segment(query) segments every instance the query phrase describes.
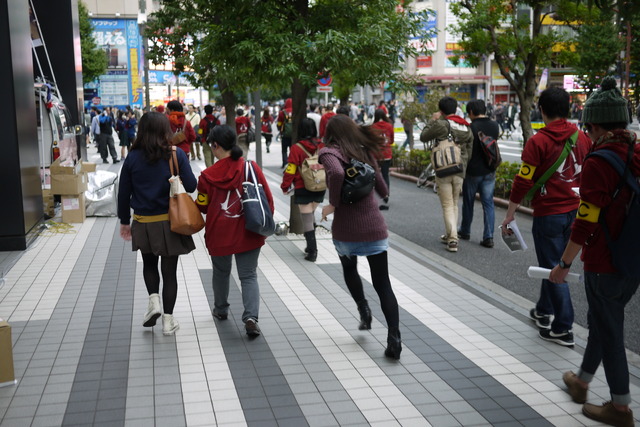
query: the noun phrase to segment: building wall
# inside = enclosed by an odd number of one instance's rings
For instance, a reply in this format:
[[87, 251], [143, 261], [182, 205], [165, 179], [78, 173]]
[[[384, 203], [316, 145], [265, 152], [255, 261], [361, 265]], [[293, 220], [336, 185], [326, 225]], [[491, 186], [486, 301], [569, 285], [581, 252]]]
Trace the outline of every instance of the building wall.
[[[118, 16], [125, 17], [137, 17], [139, 12], [140, 2], [139, 0], [83, 0], [89, 12], [96, 17], [114, 17]], [[147, 15], [151, 12], [160, 8], [160, 0], [141, 0], [146, 8]]]

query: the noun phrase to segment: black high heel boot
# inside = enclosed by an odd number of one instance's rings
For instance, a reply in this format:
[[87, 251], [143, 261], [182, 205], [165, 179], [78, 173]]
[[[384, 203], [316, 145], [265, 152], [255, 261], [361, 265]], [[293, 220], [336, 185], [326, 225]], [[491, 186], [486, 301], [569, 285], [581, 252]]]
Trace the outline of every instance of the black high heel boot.
[[401, 341], [401, 336], [398, 327], [390, 327], [388, 331], [387, 343], [387, 347], [385, 351], [385, 356], [396, 360], [400, 359], [400, 354], [402, 350]]
[[315, 234], [315, 230], [311, 231], [303, 233], [307, 243], [307, 247], [305, 249], [306, 254], [304, 258], [309, 261], [315, 262], [317, 258], [317, 247]]
[[360, 316], [360, 323], [358, 329], [361, 330], [367, 330], [371, 329], [372, 314], [370, 308], [366, 299], [357, 303]]

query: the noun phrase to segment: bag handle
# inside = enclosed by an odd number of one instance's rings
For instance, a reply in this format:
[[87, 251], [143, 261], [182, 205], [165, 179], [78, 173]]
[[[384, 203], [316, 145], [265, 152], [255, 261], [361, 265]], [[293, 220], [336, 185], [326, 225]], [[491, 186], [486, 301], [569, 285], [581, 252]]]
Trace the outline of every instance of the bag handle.
[[529, 201], [533, 198], [535, 194], [546, 182], [553, 174], [564, 161], [575, 145], [577, 141], [579, 130], [576, 130], [574, 134], [567, 140], [563, 149], [559, 157], [556, 161], [538, 180], [525, 196], [524, 199]]
[[262, 202], [261, 195], [259, 189], [259, 184], [253, 168], [252, 162], [249, 160], [245, 160], [245, 181], [253, 183], [255, 189], [256, 197], [259, 203], [260, 207], [262, 211], [263, 217], [266, 215]]
[[[172, 154], [169, 163], [171, 175], [174, 176], [179, 175], [179, 164], [177, 158], [176, 147], [172, 145]], [[175, 169], [175, 174], [174, 171], [174, 167]], [[175, 167], [174, 165], [175, 162]]]

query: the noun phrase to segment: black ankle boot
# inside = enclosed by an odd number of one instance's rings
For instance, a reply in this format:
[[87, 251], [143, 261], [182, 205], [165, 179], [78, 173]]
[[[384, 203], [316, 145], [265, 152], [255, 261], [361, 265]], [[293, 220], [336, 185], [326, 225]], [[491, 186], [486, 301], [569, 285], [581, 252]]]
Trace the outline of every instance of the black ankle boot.
[[390, 327], [388, 331], [387, 346], [385, 352], [385, 356], [396, 360], [400, 359], [400, 354], [402, 350], [401, 341], [401, 337], [398, 327]]
[[317, 247], [315, 235], [315, 230], [309, 231], [304, 233], [305, 238], [308, 246], [304, 249], [306, 254], [304, 258], [309, 261], [315, 262], [317, 258]]
[[361, 330], [367, 330], [371, 329], [372, 314], [370, 308], [366, 299], [357, 303], [360, 316], [360, 323], [358, 329]]

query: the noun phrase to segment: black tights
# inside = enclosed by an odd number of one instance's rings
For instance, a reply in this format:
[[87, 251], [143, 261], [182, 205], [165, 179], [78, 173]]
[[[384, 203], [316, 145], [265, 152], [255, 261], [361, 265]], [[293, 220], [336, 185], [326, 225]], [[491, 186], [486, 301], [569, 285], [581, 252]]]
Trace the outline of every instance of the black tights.
[[160, 275], [158, 269], [158, 259], [161, 258], [161, 270], [163, 282], [162, 298], [163, 304], [163, 310], [165, 314], [172, 314], [175, 304], [177, 296], [177, 272], [178, 256], [164, 256], [160, 257], [150, 253], [151, 254], [142, 254], [143, 262], [143, 275], [146, 287], [149, 294], [159, 293], [160, 279]]
[[[382, 310], [389, 328], [399, 326], [399, 311], [397, 301], [390, 282], [388, 271], [387, 251], [367, 257], [371, 272], [373, 286], [379, 297]], [[340, 260], [342, 264], [345, 281], [353, 299], [357, 303], [365, 299], [362, 281], [357, 270], [357, 257], [340, 256]]]

